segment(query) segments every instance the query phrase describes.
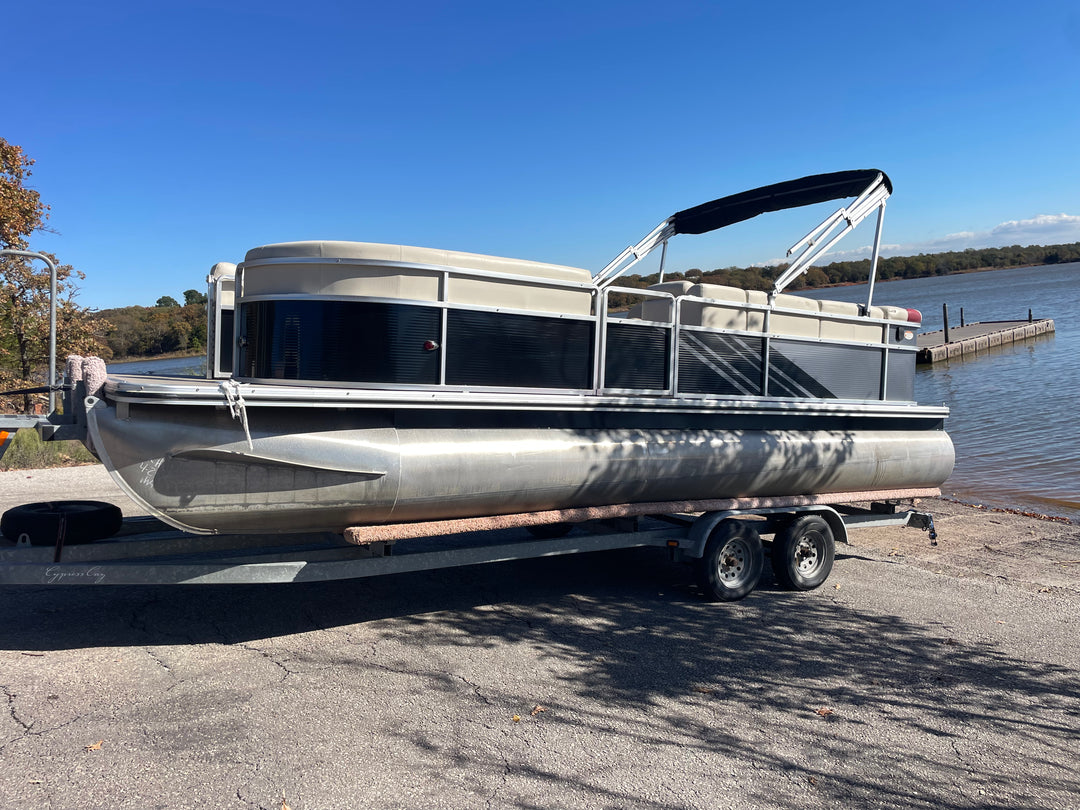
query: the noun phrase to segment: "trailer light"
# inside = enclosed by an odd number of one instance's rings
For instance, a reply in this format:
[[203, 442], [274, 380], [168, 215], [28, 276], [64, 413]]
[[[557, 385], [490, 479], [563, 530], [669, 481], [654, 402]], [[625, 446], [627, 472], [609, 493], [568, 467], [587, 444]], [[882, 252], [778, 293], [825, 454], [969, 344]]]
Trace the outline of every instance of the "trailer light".
[[670, 548], [678, 548], [679, 546], [679, 541], [677, 540], [668, 540], [666, 545]]
[[439, 348], [439, 344], [432, 340], [426, 340], [423, 344], [423, 349], [426, 351], [434, 351]]

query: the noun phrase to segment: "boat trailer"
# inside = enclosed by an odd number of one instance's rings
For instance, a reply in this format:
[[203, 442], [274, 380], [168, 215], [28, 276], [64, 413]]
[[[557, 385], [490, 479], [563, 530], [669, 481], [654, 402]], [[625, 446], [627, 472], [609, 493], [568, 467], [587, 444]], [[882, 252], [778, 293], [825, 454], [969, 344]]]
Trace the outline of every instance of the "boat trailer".
[[[189, 585], [294, 583], [349, 579], [572, 554], [646, 547], [666, 548], [672, 561], [694, 564], [703, 595], [715, 601], [734, 601], [751, 593], [763, 572], [765, 550], [760, 536], [771, 535], [771, 560], [777, 583], [798, 591], [820, 587], [832, 570], [835, 542], [848, 542], [848, 531], [870, 527], [913, 526], [927, 531], [933, 544], [937, 539], [931, 514], [900, 506], [897, 500], [936, 495], [938, 490], [912, 491], [614, 506], [433, 522], [355, 527], [342, 534], [276, 535], [194, 535], [170, 529], [153, 517], [127, 518], [116, 536], [87, 543], [61, 529], [54, 543], [24, 535], [12, 544], [0, 539], [0, 585]], [[856, 507], [841, 502], [857, 500], [868, 505]], [[874, 500], [875, 495], [894, 496], [888, 500]]]

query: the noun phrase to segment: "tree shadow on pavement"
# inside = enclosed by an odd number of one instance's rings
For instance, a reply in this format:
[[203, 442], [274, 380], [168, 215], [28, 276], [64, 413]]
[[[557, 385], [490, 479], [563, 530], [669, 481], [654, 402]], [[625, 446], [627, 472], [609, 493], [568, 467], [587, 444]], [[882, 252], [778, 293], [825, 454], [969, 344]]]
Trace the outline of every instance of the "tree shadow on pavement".
[[[293, 585], [107, 588], [8, 588], [2, 592], [7, 614], [0, 630], [0, 650], [49, 651], [157, 645], [246, 644], [265, 639], [280, 641], [274, 653], [294, 669], [319, 665], [348, 668], [359, 683], [389, 668], [374, 650], [396, 650], [403, 675], [418, 680], [429, 699], [460, 700], [463, 682], [483, 693], [476, 710], [489, 725], [517, 708], [539, 747], [556, 730], [634, 746], [647, 766], [700, 760], [700, 768], [715, 768], [717, 758], [752, 762], [762, 777], [733, 787], [749, 806], [1054, 807], [1079, 794], [1080, 784], [1070, 766], [1079, 752], [1075, 730], [1080, 694], [1075, 667], [1017, 659], [991, 643], [953, 640], [940, 625], [846, 604], [826, 589], [808, 594], [778, 590], [768, 571], [758, 591], [740, 603], [712, 604], [700, 599], [688, 568], [668, 562], [660, 550], [646, 549], [507, 563], [344, 582]], [[449, 769], [469, 764], [513, 773], [500, 795], [505, 806], [538, 807], [544, 784], [570, 781], [591, 806], [685, 807], [687, 802], [625, 794], [586, 768], [574, 773], [519, 752], [479, 753], [466, 741], [404, 729], [399, 734]], [[506, 678], [484, 680], [444, 664], [464, 649], [507, 658]], [[324, 633], [326, 643], [291, 646], [289, 638]], [[526, 688], [527, 676], [514, 667], [537, 668], [536, 687]], [[848, 560], [846, 564], [885, 565], [885, 561]]]

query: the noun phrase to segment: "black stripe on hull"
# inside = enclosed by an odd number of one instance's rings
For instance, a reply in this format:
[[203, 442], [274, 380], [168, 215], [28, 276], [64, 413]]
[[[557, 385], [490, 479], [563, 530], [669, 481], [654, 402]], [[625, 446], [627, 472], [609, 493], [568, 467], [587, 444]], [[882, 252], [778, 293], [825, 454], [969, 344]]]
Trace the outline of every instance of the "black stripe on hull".
[[[308, 431], [326, 431], [375, 427], [405, 429], [559, 429], [588, 431], [615, 430], [847, 431], [865, 430], [910, 431], [943, 429], [944, 420], [940, 415], [906, 416], [895, 414], [831, 414], [823, 412], [797, 411], [770, 413], [626, 411], [596, 409], [585, 411], [476, 409], [368, 408], [299, 408], [271, 407], [248, 408], [249, 423], [260, 429], [280, 424], [283, 432], [296, 430], [298, 415]], [[130, 418], [153, 414], [185, 414], [194, 418], [231, 423], [235, 421], [222, 409], [208, 409], [203, 406], [166, 405], [130, 403]]]

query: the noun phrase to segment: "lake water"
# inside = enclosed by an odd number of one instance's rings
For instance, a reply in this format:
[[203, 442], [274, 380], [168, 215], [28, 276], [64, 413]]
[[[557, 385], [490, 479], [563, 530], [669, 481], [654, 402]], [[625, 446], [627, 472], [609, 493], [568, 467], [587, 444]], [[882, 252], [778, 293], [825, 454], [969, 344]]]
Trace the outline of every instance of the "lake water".
[[[964, 308], [965, 322], [1027, 319], [1029, 307], [1035, 318], [1053, 318], [1057, 333], [964, 358], [918, 368], [915, 397], [922, 403], [945, 403], [952, 409], [946, 427], [956, 445], [957, 465], [942, 492], [969, 501], [995, 506], [1016, 507], [1080, 520], [1080, 436], [1070, 419], [1080, 411], [1080, 262], [1047, 266], [877, 283], [873, 303], [918, 308], [924, 315], [924, 331], [943, 328], [942, 303], [949, 304], [950, 325], [959, 325], [960, 306]], [[815, 298], [865, 302], [866, 284], [799, 293]]]
[[120, 374], [150, 374], [168, 376], [191, 376], [204, 377], [206, 372], [206, 358], [204, 354], [200, 356], [162, 359], [150, 359], [108, 364], [108, 371]]
[[[918, 368], [915, 397], [922, 403], [946, 403], [952, 410], [946, 425], [957, 449], [956, 470], [943, 487], [945, 494], [993, 506], [1014, 507], [1080, 519], [1080, 438], [1070, 418], [1080, 410], [1080, 262], [1058, 265], [878, 283], [873, 302], [920, 309], [926, 331], [942, 328], [942, 303], [949, 304], [951, 325], [958, 325], [961, 306], [967, 322], [1026, 319], [1030, 308], [1036, 318], [1054, 318], [1057, 333], [1022, 343], [996, 348], [977, 356]], [[109, 365], [111, 372], [205, 375], [205, 358], [196, 357]], [[812, 297], [865, 303], [866, 284], [801, 293]]]

